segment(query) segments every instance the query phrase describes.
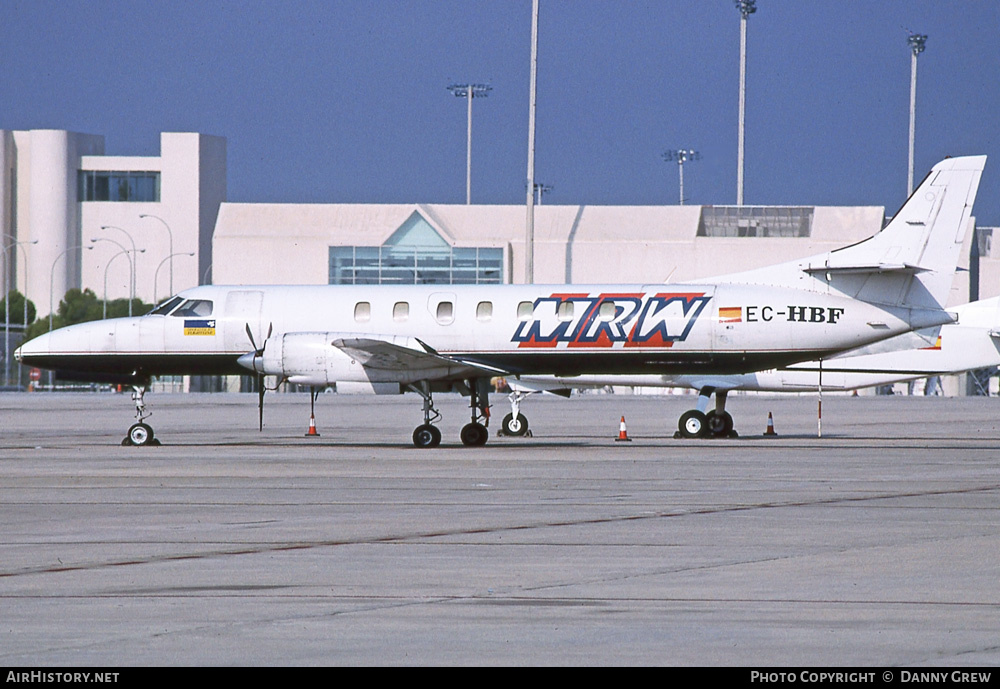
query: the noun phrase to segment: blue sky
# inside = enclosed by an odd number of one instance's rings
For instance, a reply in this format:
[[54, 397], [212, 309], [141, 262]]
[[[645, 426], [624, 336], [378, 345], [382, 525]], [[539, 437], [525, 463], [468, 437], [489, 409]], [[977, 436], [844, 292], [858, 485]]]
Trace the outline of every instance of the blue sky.
[[[227, 137], [229, 200], [249, 202], [465, 202], [466, 104], [445, 90], [451, 82], [484, 82], [493, 86], [488, 98], [473, 102], [473, 203], [523, 204], [526, 179], [531, 0], [333, 0], [156, 2], [0, 0], [0, 129], [56, 128], [103, 135], [110, 155], [156, 155], [161, 131], [195, 131]], [[759, 0], [748, 30], [746, 204], [884, 205], [891, 213], [905, 200], [910, 66], [907, 30], [930, 36], [919, 60], [915, 179], [946, 155], [990, 154], [976, 206], [980, 225], [1000, 225], [1000, 49], [1000, 3], [995, 0]], [[669, 148], [697, 148], [703, 158], [684, 167], [688, 204], [733, 204], [736, 199], [739, 15], [731, 0], [540, 0], [536, 180], [552, 186], [545, 204], [677, 204], [678, 168], [660, 157]]]

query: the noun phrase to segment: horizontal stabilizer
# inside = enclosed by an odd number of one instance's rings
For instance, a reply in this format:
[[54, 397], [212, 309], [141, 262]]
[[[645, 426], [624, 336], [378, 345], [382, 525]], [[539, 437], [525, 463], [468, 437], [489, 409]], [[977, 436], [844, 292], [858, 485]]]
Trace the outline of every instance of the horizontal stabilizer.
[[879, 264], [855, 265], [829, 266], [825, 265], [818, 266], [808, 265], [801, 270], [810, 274], [822, 274], [826, 273], [837, 274], [876, 274], [895, 273], [912, 275], [925, 272], [931, 269], [906, 264], [877, 263]]

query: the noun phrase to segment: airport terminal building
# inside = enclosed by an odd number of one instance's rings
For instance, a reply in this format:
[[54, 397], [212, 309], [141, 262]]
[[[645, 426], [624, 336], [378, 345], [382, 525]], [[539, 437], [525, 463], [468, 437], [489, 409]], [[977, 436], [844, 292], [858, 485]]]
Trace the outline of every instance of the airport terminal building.
[[[138, 297], [150, 303], [197, 284], [413, 284], [424, 283], [491, 284], [524, 282], [526, 208], [522, 205], [229, 203], [226, 198], [226, 139], [197, 133], [161, 133], [159, 156], [105, 156], [103, 136], [56, 130], [0, 131], [0, 222], [3, 228], [2, 269], [8, 285], [27, 294], [43, 319], [69, 288], [89, 287], [101, 298]], [[761, 206], [625, 206], [539, 205], [534, 208], [533, 277], [536, 283], [658, 283], [700, 280], [825, 252], [870, 237], [884, 225], [886, 209], [881, 207]], [[949, 306], [969, 301], [971, 276], [981, 298], [1000, 294], [1000, 260], [992, 256], [992, 229], [968, 232]]]

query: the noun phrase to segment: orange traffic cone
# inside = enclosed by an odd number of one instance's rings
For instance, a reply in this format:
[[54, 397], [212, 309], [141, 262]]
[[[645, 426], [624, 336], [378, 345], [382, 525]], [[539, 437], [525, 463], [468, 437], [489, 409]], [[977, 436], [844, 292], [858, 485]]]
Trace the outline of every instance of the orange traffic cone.
[[317, 431], [315, 423], [315, 418], [312, 413], [310, 416], [310, 421], [308, 430], [306, 434], [305, 433], [306, 437], [314, 436], [315, 437], [319, 437], [320, 434]]
[[764, 433], [765, 436], [776, 436], [777, 434], [774, 428], [773, 417], [770, 411], [768, 415], [767, 425], [766, 429]]
[[624, 416], [622, 416], [620, 423], [620, 430], [619, 435], [616, 439], [616, 441], [632, 441], [627, 435], [627, 431]]

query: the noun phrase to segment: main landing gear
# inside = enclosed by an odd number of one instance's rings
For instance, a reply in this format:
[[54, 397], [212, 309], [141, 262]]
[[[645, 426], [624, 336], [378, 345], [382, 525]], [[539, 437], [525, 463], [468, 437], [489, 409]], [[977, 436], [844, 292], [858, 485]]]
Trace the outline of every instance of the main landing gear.
[[[725, 406], [728, 390], [717, 390], [711, 387], [705, 387], [700, 390], [699, 399], [696, 409], [688, 411], [681, 415], [678, 424], [678, 430], [675, 434], [675, 438], [733, 438], [738, 437], [738, 433], [734, 430], [734, 423], [731, 415], [725, 411]], [[715, 409], [706, 412], [710, 397], [714, 392], [716, 400]]]
[[129, 429], [127, 435], [121, 442], [121, 446], [139, 446], [160, 445], [159, 440], [155, 439], [152, 427], [145, 423], [145, 419], [151, 416], [151, 412], [147, 412], [144, 398], [148, 385], [133, 385], [132, 399], [136, 407], [135, 417], [136, 421]]
[[[489, 420], [488, 387], [489, 383], [488, 379], [470, 379], [467, 383], [472, 413], [471, 421], [462, 428], [460, 435], [462, 443], [467, 446], [481, 446], [486, 444], [489, 434], [487, 427]], [[434, 424], [441, 418], [441, 414], [433, 405], [432, 393], [428, 381], [422, 381], [417, 385], [408, 385], [409, 389], [420, 395], [423, 399], [424, 422], [414, 430], [412, 439], [415, 446], [421, 448], [437, 447], [441, 441], [441, 432]]]

